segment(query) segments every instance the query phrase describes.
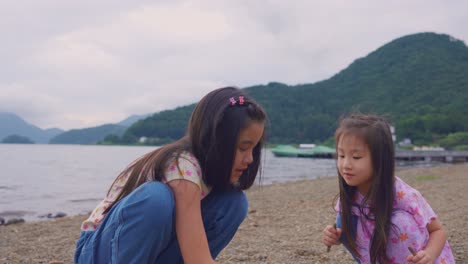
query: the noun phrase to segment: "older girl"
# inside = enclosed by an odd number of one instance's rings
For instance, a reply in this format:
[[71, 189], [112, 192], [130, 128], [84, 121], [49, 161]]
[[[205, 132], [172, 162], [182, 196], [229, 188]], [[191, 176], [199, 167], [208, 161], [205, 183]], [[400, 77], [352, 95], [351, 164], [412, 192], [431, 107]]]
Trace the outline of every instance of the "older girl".
[[247, 213], [247, 199], [242, 191], [252, 186], [260, 166], [261, 153], [263, 144], [266, 113], [255, 101], [238, 88], [227, 87], [212, 91], [202, 98], [193, 111], [189, 121], [186, 135], [174, 143], [161, 147], [141, 157], [124, 170], [116, 179], [110, 188], [106, 197], [96, 208], [82, 226], [81, 236], [77, 243], [74, 263], [214, 263], [214, 259], [231, 240]]

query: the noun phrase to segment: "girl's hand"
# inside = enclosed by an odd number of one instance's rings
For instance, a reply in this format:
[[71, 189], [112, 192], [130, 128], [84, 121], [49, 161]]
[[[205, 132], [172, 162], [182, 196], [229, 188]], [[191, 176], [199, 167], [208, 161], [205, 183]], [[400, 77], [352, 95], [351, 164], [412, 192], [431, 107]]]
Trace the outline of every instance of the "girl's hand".
[[419, 251], [414, 255], [409, 255], [406, 260], [411, 263], [424, 264], [428, 263], [433, 264], [438, 257], [441, 253], [446, 242], [447, 236], [441, 224], [438, 219], [434, 219], [427, 225], [427, 229], [429, 233], [429, 241], [424, 250]]
[[340, 228], [336, 228], [336, 229], [331, 225], [327, 225], [323, 231], [323, 237], [322, 241], [325, 245], [329, 247], [333, 245], [339, 245], [340, 243], [339, 238], [341, 234], [342, 230]]
[[418, 251], [415, 256], [411, 255], [407, 256], [406, 260], [411, 263], [424, 264], [433, 264], [435, 261], [435, 257], [424, 250], [420, 250], [422, 251]]

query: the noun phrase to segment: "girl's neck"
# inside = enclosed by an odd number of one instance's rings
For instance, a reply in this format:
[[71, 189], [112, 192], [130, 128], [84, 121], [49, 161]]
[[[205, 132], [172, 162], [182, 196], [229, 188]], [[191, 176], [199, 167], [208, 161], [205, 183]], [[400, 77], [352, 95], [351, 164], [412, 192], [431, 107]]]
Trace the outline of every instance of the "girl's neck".
[[359, 192], [362, 196], [366, 196], [368, 193], [371, 187], [371, 182], [369, 182], [364, 185], [360, 186], [357, 187], [357, 192]]

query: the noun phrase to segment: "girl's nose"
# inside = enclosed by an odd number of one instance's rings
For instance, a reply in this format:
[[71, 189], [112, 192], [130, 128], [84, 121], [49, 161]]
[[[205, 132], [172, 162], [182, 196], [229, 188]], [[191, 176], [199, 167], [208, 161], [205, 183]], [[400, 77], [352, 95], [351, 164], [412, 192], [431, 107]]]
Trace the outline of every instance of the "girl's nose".
[[350, 168], [351, 166], [351, 159], [347, 158], [345, 158], [344, 161], [344, 167], [346, 168]]
[[244, 162], [248, 165], [252, 163], [253, 161], [253, 154], [254, 153], [250, 152], [244, 157]]

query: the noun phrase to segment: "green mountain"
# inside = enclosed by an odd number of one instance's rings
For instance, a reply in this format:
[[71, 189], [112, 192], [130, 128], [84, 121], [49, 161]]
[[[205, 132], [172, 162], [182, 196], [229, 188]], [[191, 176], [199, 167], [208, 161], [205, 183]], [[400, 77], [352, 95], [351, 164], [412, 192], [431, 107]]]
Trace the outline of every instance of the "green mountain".
[[117, 139], [125, 132], [127, 128], [139, 120], [145, 118], [150, 115], [148, 114], [144, 115], [132, 115], [119, 122], [115, 124], [107, 124], [99, 126], [80, 129], [73, 129], [62, 133], [57, 135], [51, 139], [49, 143], [54, 144], [94, 144], [99, 143], [103, 141], [107, 141], [106, 137], [108, 136], [111, 141]]
[[149, 117], [138, 121], [128, 128], [122, 137], [116, 141], [114, 139], [114, 143], [125, 144], [132, 144], [138, 141], [139, 138], [146, 137], [153, 139], [150, 142], [157, 145], [166, 143], [175, 139], [182, 137], [185, 133], [187, 122], [190, 116], [191, 112], [194, 108], [195, 104], [176, 108], [172, 110], [168, 110], [156, 113]]
[[103, 140], [106, 135], [111, 134], [119, 136], [123, 134], [127, 127], [118, 125], [110, 124], [107, 124], [96, 127], [81, 129], [73, 129], [60, 134], [52, 138], [49, 142], [51, 144], [95, 144]]
[[[352, 111], [369, 112], [387, 115], [395, 126], [398, 139], [410, 138], [417, 144], [438, 142], [453, 133], [468, 132], [468, 48], [463, 42], [445, 34], [425, 33], [418, 33], [393, 40], [364, 57], [356, 60], [346, 68], [329, 79], [312, 84], [290, 85], [278, 83], [248, 87], [246, 91], [265, 107], [269, 116], [269, 143], [300, 143], [319, 142], [329, 139], [333, 134], [338, 118], [343, 114]], [[186, 123], [195, 104], [168, 111], [161, 112], [136, 123], [127, 130], [121, 140], [128, 143], [134, 142], [140, 137], [177, 139], [184, 134]]]
[[147, 117], [151, 115], [152, 114], [147, 114], [143, 115], [132, 115], [117, 123], [115, 124], [117, 125], [129, 127], [136, 122]]

